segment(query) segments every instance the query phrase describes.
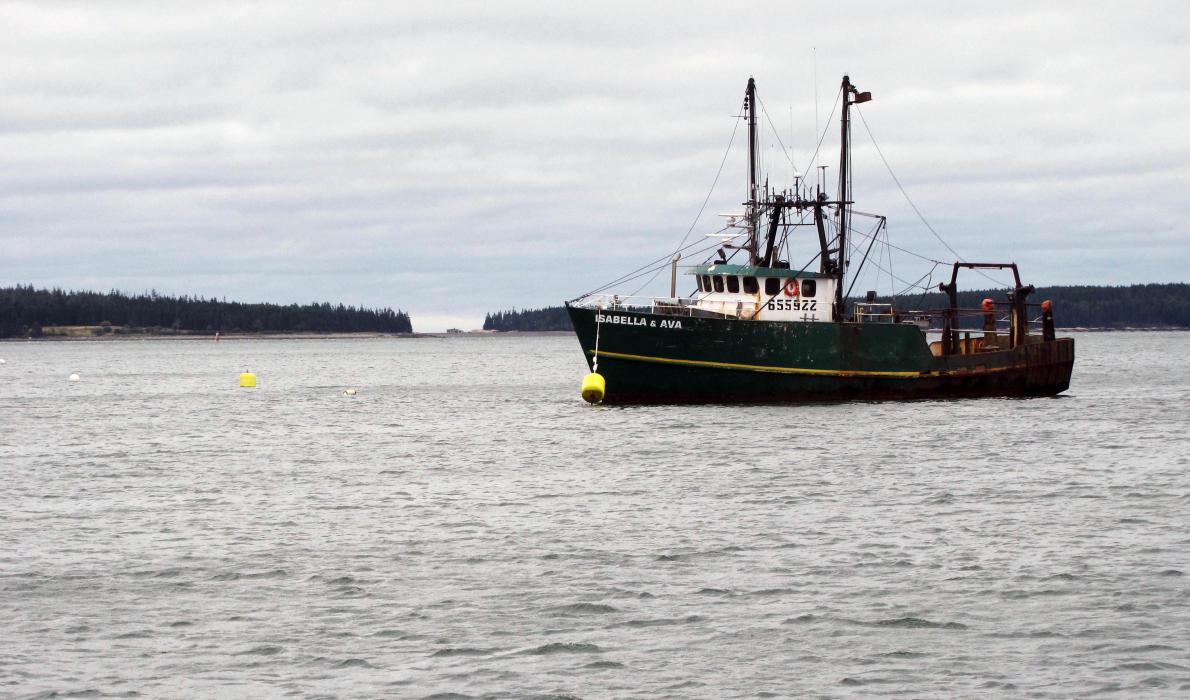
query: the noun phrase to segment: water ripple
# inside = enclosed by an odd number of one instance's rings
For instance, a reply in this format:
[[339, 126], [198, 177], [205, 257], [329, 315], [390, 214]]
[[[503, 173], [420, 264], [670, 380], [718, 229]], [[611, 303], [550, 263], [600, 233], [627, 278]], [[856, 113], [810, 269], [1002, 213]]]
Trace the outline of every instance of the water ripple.
[[[1062, 400], [956, 401], [787, 406], [588, 407], [576, 397], [576, 381], [586, 370], [572, 338], [519, 336], [483, 338], [201, 342], [5, 343], [0, 392], [0, 623], [6, 652], [0, 660], [0, 695], [20, 697], [574, 697], [1181, 697], [1190, 692], [1190, 592], [1185, 585], [1190, 511], [1190, 433], [1183, 424], [1190, 395], [1190, 333], [1080, 334], [1074, 386]], [[240, 392], [233, 381], [247, 364], [261, 377], [256, 392]], [[362, 388], [354, 401], [341, 401], [342, 383]], [[88, 381], [65, 386], [62, 372], [79, 371]]]

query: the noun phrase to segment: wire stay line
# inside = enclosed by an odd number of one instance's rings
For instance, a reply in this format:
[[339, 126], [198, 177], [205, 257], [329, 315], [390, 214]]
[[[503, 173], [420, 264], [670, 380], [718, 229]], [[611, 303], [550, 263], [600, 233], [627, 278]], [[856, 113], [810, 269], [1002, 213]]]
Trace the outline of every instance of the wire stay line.
[[[856, 104], [856, 111], [874, 147], [890, 176], [905, 199], [916, 215], [935, 238], [960, 262], [966, 262], [965, 258], [958, 253], [935, 229], [928, 221], [911, 198], [892, 168], [875, 138], [860, 108]], [[974, 269], [978, 274], [1003, 287], [1009, 287], [1009, 285], [986, 274], [978, 269]]]

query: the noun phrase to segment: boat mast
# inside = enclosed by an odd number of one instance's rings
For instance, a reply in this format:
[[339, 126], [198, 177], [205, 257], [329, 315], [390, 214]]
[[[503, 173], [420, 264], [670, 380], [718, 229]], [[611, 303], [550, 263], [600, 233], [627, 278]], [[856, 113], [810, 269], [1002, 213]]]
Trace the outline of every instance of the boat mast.
[[851, 203], [850, 158], [850, 106], [870, 101], [872, 97], [870, 92], [859, 92], [850, 82], [848, 75], [844, 75], [842, 83], [842, 101], [840, 163], [838, 198], [838, 242], [836, 270], [838, 277], [835, 308], [836, 318], [841, 318], [844, 312], [843, 301], [844, 280], [847, 266], [847, 236], [849, 229], [849, 210]]
[[745, 111], [748, 121], [749, 151], [749, 196], [747, 217], [749, 224], [749, 232], [748, 249], [750, 261], [750, 265], [755, 266], [758, 262], [759, 199], [758, 195], [757, 152], [757, 133], [756, 90], [754, 78], [750, 77], [747, 86], [745, 101]]

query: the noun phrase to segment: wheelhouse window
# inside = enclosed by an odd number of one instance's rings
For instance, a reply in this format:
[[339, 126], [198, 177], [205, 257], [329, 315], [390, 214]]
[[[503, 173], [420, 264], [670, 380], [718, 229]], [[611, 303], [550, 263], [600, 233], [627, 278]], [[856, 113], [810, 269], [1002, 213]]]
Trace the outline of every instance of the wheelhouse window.
[[781, 286], [781, 282], [779, 278], [765, 278], [765, 294], [769, 296], [775, 296], [780, 290]]
[[743, 289], [746, 294], [756, 294], [759, 290], [757, 279], [751, 276], [745, 276], [743, 279]]
[[724, 288], [723, 277], [716, 275], [712, 277], [714, 292], [723, 292]]
[[802, 280], [800, 290], [803, 297], [816, 297], [816, 281], [812, 279], [807, 280]]
[[740, 290], [739, 276], [731, 275], [726, 278], [727, 291], [731, 293], [738, 293]]
[[711, 292], [712, 287], [709, 275], [700, 275], [701, 283], [701, 290], [705, 292]]

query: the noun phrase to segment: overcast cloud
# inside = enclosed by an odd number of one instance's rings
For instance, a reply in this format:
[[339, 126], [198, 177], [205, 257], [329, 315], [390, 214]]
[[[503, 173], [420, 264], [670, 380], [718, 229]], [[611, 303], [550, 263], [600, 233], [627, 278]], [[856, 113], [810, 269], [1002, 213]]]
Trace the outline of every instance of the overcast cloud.
[[[0, 282], [213, 296], [250, 301], [333, 301], [405, 309], [421, 331], [479, 327], [485, 311], [557, 304], [671, 251], [692, 223], [727, 146], [747, 78], [755, 75], [766, 108], [802, 170], [814, 145], [816, 49], [820, 121], [824, 124], [843, 72], [876, 98], [862, 110], [885, 155], [924, 215], [965, 259], [1015, 259], [1035, 284], [1164, 282], [1190, 279], [1186, 224], [1190, 210], [1190, 23], [1182, 3], [758, 3], [268, 3], [44, 2], [0, 4]], [[935, 259], [951, 259], [903, 200], [857, 121], [855, 128], [856, 207], [888, 215], [892, 242]], [[695, 235], [713, 232], [744, 197], [743, 133]], [[763, 153], [775, 183], [787, 184], [791, 169], [769, 131]], [[916, 280], [931, 264], [903, 256], [892, 260], [896, 276]], [[822, 160], [836, 170], [837, 129], [831, 128]]]

